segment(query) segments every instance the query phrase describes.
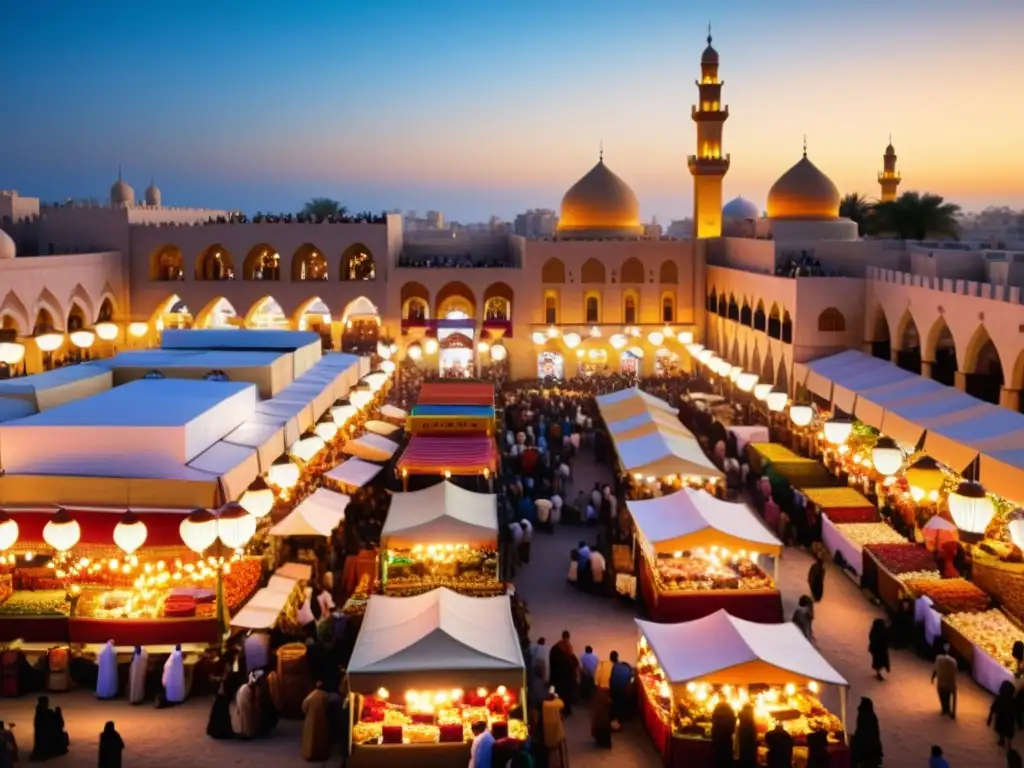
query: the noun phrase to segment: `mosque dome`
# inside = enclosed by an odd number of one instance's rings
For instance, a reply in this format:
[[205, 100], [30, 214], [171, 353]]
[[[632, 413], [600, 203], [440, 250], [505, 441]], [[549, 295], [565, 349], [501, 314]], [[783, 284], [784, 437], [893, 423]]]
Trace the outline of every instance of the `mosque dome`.
[[753, 203], [740, 196], [739, 196], [729, 202], [723, 207], [722, 213], [723, 219], [741, 220], [756, 219], [760, 218], [760, 212], [757, 206]]
[[802, 159], [782, 175], [771, 188], [768, 195], [767, 213], [770, 219], [785, 220], [834, 220], [838, 218], [841, 198], [838, 190], [834, 183], [808, 159], [805, 153]]
[[134, 204], [135, 200], [134, 191], [132, 187], [123, 180], [120, 169], [117, 181], [112, 186], [110, 192], [110, 202], [113, 206]]
[[560, 236], [606, 237], [637, 236], [643, 231], [639, 219], [639, 205], [637, 197], [629, 185], [607, 167], [601, 158], [595, 166], [566, 192], [562, 200], [558, 232]]
[[151, 179], [151, 182], [144, 192], [145, 204], [151, 207], [160, 207], [162, 198], [161, 191]]
[[0, 260], [12, 259], [16, 258], [16, 246], [12, 238], [7, 233], [0, 229]]

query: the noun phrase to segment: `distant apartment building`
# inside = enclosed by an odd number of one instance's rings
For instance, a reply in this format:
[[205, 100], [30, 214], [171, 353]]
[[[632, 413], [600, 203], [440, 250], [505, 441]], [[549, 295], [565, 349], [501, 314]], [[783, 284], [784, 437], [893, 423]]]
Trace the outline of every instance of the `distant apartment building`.
[[419, 217], [416, 211], [410, 210], [405, 213], [403, 219], [403, 225], [406, 232], [432, 231], [445, 230], [445, 221], [443, 212], [437, 211], [427, 211], [423, 217]]
[[558, 222], [558, 216], [556, 212], [550, 209], [531, 209], [517, 215], [513, 224], [514, 234], [524, 237], [533, 238], [552, 237], [555, 233]]
[[693, 235], [693, 220], [689, 218], [671, 221], [665, 233], [667, 237], [675, 239], [690, 239]]
[[999, 248], [1013, 248], [1024, 243], [1024, 211], [1018, 211], [1004, 207], [989, 207], [979, 213], [967, 214], [961, 218], [961, 239], [984, 243]]

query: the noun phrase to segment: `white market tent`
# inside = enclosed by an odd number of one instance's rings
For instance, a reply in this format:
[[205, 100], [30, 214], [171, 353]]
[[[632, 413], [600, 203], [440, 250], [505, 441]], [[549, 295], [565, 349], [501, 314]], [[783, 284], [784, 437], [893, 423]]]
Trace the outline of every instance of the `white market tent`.
[[352, 458], [339, 464], [327, 472], [325, 476], [331, 480], [342, 485], [355, 488], [361, 488], [371, 482], [382, 470], [381, 466], [356, 458]]
[[624, 441], [649, 434], [660, 432], [695, 439], [692, 433], [679, 421], [677, 417], [667, 412], [653, 409], [652, 410], [614, 422], [608, 423], [608, 431], [616, 441]]
[[723, 475], [703, 452], [698, 442], [691, 437], [683, 437], [676, 435], [659, 432], [624, 441], [616, 441], [616, 448], [622, 467], [630, 473], [646, 476], [663, 477], [672, 475], [681, 476], [695, 476], [705, 478], [719, 478]]
[[380, 414], [382, 418], [403, 423], [404, 423], [408, 415], [407, 411], [391, 404], [386, 404], [380, 408]]
[[[237, 629], [269, 629], [273, 627], [284, 610], [297, 586], [303, 581], [308, 580], [311, 569], [298, 563], [289, 563], [280, 568], [271, 578], [267, 587], [259, 590], [231, 620], [231, 626]], [[305, 573], [304, 578], [293, 578], [283, 573], [293, 573], [289, 569], [293, 567], [300, 573]]]
[[390, 507], [381, 534], [382, 546], [405, 548], [420, 544], [495, 544], [498, 538], [497, 504], [495, 495], [468, 491], [448, 481], [444, 481], [423, 490], [392, 494]]
[[485, 598], [464, 596], [443, 587], [418, 596], [406, 597], [370, 596], [349, 665], [348, 674], [353, 692], [368, 694], [397, 683], [403, 687], [447, 688], [503, 685], [518, 690], [524, 685], [524, 662], [517, 633], [513, 623], [509, 598], [505, 596]]
[[345, 512], [350, 500], [349, 496], [324, 488], [317, 488], [311, 495], [307, 497], [286, 517], [271, 528], [270, 535], [279, 537], [294, 536], [330, 536], [331, 532], [344, 520]]
[[783, 685], [803, 679], [840, 686], [848, 686], [847, 681], [827, 662], [794, 623], [762, 624], [733, 617], [723, 609], [711, 615], [694, 621], [675, 624], [660, 624], [636, 619], [638, 628], [654, 653], [669, 683], [679, 685], [698, 680], [716, 684], [745, 685], [756, 684]]
[[365, 434], [359, 438], [347, 442], [342, 449], [344, 453], [369, 461], [378, 462], [385, 462], [391, 459], [398, 450], [400, 446], [396, 443], [386, 438], [373, 434]]
[[782, 550], [782, 543], [768, 530], [745, 504], [722, 501], [704, 491], [686, 488], [679, 492], [649, 500], [629, 501], [627, 505], [642, 538], [658, 551], [667, 552], [684, 551], [699, 547], [721, 546], [733, 550], [748, 549], [769, 554], [777, 558]]
[[637, 388], [633, 387], [597, 397], [595, 399], [602, 416], [606, 422], [617, 421], [652, 410], [662, 411], [671, 414], [677, 414], [678, 410], [674, 408], [664, 401]]
[[399, 432], [401, 428], [393, 424], [379, 420], [368, 420], [365, 425], [365, 429], [369, 432], [373, 434], [385, 437], [390, 437]]
[[312, 566], [306, 563], [290, 562], [281, 566], [275, 571], [274, 576], [278, 576], [296, 581], [308, 581], [312, 575]]

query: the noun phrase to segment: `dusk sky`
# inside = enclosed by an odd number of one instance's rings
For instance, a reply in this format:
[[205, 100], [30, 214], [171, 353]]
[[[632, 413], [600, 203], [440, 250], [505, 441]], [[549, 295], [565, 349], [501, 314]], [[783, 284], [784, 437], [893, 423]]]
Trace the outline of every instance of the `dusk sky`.
[[635, 188], [643, 217], [666, 221], [692, 214], [692, 186], [684, 158], [695, 150], [695, 128], [689, 116], [709, 19], [721, 60], [725, 102], [731, 107], [723, 144], [733, 163], [725, 182], [725, 199], [741, 194], [763, 207], [770, 184], [800, 157], [802, 136], [807, 133], [810, 158], [845, 191], [877, 196], [876, 175], [891, 131], [906, 189], [936, 192], [972, 211], [992, 204], [1024, 207], [1024, 2], [1020, 0], [862, 0], [858, 2], [729, 0], [701, 3], [678, 0], [521, 0], [505, 2], [475, 0], [359, 2], [355, 0], [74, 2], [6, 0], [0, 49], [0, 187], [51, 200], [106, 196], [120, 164], [139, 197], [153, 175], [167, 204], [291, 212], [312, 196], [332, 196], [353, 209], [435, 209], [464, 222], [511, 216], [529, 207], [558, 207], [562, 193], [594, 164], [602, 139], [607, 164]]

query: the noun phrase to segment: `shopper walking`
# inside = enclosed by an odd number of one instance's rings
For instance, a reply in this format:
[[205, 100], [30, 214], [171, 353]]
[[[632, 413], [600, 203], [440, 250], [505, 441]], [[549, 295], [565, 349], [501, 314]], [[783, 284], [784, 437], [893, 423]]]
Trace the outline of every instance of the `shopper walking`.
[[954, 720], [956, 716], [957, 692], [957, 679], [958, 665], [956, 660], [949, 652], [949, 644], [944, 644], [941, 653], [936, 656], [935, 663], [931, 679], [935, 683], [940, 703], [942, 716], [948, 716]]

